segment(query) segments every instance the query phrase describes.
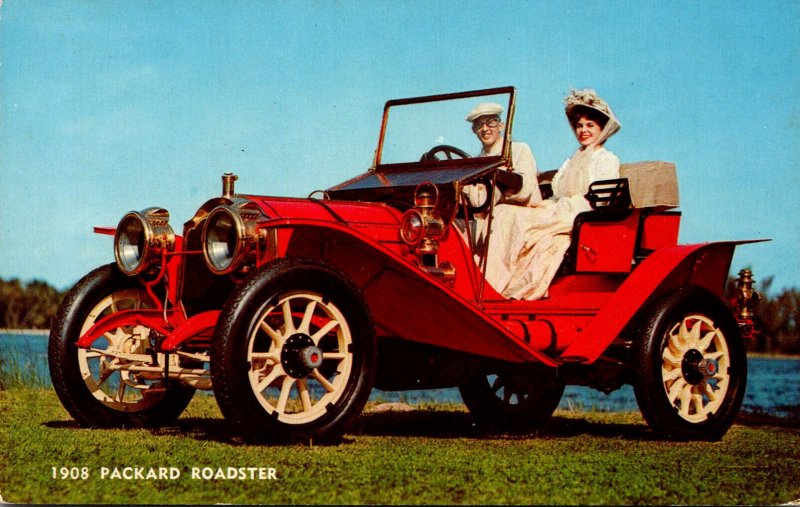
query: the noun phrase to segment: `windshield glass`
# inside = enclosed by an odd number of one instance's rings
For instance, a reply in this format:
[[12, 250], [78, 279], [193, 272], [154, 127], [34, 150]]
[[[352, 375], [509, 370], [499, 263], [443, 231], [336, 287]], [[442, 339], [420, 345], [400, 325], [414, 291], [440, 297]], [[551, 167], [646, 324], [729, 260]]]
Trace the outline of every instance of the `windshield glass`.
[[[389, 104], [384, 117], [385, 127], [382, 148], [377, 165], [419, 162], [422, 156], [435, 147], [445, 145], [454, 147], [473, 157], [480, 155], [482, 146], [472, 129], [472, 123], [466, 120], [467, 115], [479, 104], [493, 103], [502, 106], [501, 119], [502, 125], [507, 125], [511, 96], [510, 92], [487, 94], [476, 92], [474, 96], [454, 98], [448, 97], [435, 100], [420, 99], [420, 103]], [[461, 158], [458, 154], [447, 155], [440, 150], [436, 155], [436, 159]]]

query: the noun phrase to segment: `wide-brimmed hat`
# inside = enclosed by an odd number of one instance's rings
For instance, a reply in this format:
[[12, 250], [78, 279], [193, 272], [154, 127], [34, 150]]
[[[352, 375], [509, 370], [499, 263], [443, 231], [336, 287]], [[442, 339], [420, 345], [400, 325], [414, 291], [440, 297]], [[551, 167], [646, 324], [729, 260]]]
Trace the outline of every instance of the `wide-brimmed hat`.
[[621, 124], [608, 103], [598, 96], [596, 91], [592, 89], [586, 89], [582, 90], [571, 90], [564, 100], [565, 106], [565, 112], [570, 122], [582, 107], [594, 110], [607, 117], [608, 121], [605, 126], [598, 142], [599, 143], [603, 142], [620, 130]]
[[500, 104], [494, 103], [480, 103], [472, 109], [466, 117], [466, 121], [471, 122], [478, 118], [482, 116], [499, 116], [503, 113], [503, 108]]

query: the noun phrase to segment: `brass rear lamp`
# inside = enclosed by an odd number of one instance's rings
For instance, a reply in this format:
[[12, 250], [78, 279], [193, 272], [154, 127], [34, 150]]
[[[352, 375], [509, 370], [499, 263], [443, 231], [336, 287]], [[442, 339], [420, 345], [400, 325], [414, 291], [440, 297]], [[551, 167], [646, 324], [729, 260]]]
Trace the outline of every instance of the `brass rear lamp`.
[[438, 199], [438, 191], [434, 184], [424, 183], [418, 186], [415, 191], [414, 201], [415, 207], [406, 211], [402, 218], [400, 226], [400, 233], [401, 239], [419, 254], [423, 255], [434, 254], [438, 253], [438, 241], [444, 235], [445, 229], [444, 222], [439, 215], [434, 212]]

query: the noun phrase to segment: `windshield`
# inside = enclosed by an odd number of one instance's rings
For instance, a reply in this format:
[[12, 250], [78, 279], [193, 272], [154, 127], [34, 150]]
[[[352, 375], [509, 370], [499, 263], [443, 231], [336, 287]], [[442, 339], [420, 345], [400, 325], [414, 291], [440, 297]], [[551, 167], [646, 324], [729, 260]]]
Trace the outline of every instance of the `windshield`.
[[[376, 159], [376, 165], [397, 164], [419, 162], [422, 156], [434, 148], [443, 145], [454, 147], [472, 157], [480, 154], [482, 146], [472, 129], [472, 123], [466, 120], [467, 115], [479, 104], [495, 103], [502, 106], [501, 121], [507, 128], [509, 125], [508, 116], [513, 96], [513, 88], [487, 90], [400, 100], [387, 102], [384, 114], [384, 123], [383, 134]], [[435, 155], [436, 159], [461, 158], [460, 154], [444, 148]]]

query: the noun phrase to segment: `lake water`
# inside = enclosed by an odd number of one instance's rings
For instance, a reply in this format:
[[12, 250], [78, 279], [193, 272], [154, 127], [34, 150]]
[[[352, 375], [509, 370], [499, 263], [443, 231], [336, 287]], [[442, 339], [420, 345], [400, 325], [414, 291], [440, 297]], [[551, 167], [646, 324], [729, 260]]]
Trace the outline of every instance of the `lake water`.
[[[800, 418], [800, 358], [779, 358], [749, 357], [748, 362], [748, 382], [742, 411], [746, 413], [766, 414], [779, 417]], [[47, 335], [26, 333], [0, 333], [0, 369], [15, 367], [40, 380], [46, 385], [51, 385], [47, 363]], [[639, 411], [631, 386], [626, 386], [607, 395], [587, 387], [568, 386], [559, 407], [565, 409], [593, 409], [603, 411]], [[446, 389], [392, 392], [373, 390], [372, 400], [405, 402], [411, 404], [431, 402], [450, 402], [461, 403], [461, 398], [457, 388]]]

